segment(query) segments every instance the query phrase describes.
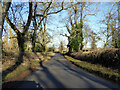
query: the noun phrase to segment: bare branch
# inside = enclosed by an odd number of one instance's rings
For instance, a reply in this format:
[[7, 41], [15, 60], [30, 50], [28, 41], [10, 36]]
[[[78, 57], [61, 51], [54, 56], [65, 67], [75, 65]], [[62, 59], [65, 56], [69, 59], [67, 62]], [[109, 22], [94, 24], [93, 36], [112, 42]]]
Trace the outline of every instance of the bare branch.
[[44, 17], [45, 19], [47, 15], [46, 14], [46, 13], [50, 7], [52, 3], [53, 2], [49, 2], [48, 6], [45, 10], [43, 14], [43, 17], [38, 24], [38, 29], [44, 19]]
[[37, 14], [34, 16], [41, 17], [47, 17], [41, 14]]
[[8, 14], [7, 12], [6, 19], [7, 22], [15, 32], [17, 34], [21, 33], [17, 28], [11, 21], [8, 16]]
[[61, 5], [62, 8], [59, 10], [55, 12], [48, 13], [47, 15], [54, 14], [61, 12], [63, 9], [63, 1]]
[[96, 15], [94, 14], [88, 14], [84, 15], [83, 19], [88, 15]]
[[[45, 14], [46, 14], [46, 13], [49, 9], [52, 3], [53, 2], [49, 2], [48, 6], [44, 12], [43, 15]], [[45, 16], [46, 16], [47, 15], [45, 15]]]
[[[3, 4], [2, 11], [2, 21], [1, 23], [2, 25], [1, 24], [2, 28], [0, 31], [0, 35], [1, 33], [0, 38], [2, 35], [3, 29], [4, 21], [9, 9], [10, 5], [11, 5], [11, 0], [10, 1], [10, 2], [7, 2]], [[0, 3], [2, 7], [2, 3], [0, 1]]]
[[59, 34], [66, 37], [70, 37], [66, 35], [68, 34], [62, 35], [64, 34]]
[[27, 32], [31, 22], [32, 18], [32, 2], [29, 2], [29, 14], [27, 22], [24, 28], [23, 34], [25, 34]]
[[16, 23], [15, 13], [12, 7], [11, 6], [11, 10], [13, 14], [14, 22]]
[[56, 14], [62, 11], [63, 10], [68, 10], [66, 9], [73, 7], [71, 6], [70, 6], [66, 8], [64, 8], [63, 3], [65, 2], [62, 2], [61, 7], [63, 7], [59, 10], [55, 12], [48, 13], [47, 15], [54, 14]]
[[69, 28], [67, 24], [66, 25], [67, 30], [70, 34], [71, 33]]

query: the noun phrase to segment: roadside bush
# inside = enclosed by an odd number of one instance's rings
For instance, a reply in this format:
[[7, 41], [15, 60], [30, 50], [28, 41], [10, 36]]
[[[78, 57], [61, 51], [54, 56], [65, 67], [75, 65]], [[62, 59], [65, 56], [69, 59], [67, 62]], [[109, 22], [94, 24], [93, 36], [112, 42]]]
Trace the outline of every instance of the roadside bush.
[[111, 67], [115, 69], [120, 69], [120, 49], [114, 48], [108, 48], [109, 49], [94, 50], [96, 51], [83, 52], [71, 53], [70, 55], [75, 58], [80, 60], [87, 61], [94, 64], [99, 64], [106, 67]]

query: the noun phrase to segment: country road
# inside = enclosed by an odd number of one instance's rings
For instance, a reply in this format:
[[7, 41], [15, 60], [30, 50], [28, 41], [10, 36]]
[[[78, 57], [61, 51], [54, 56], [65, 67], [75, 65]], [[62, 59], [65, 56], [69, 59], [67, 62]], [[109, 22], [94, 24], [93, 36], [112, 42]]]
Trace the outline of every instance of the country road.
[[[91, 74], [73, 65], [64, 58], [64, 56], [58, 53], [51, 59], [52, 60], [47, 61], [44, 65], [37, 69], [30, 75], [24, 80], [27, 81], [35, 81], [35, 82], [40, 84], [39, 86], [43, 88], [120, 88], [120, 86], [119, 86], [101, 78]], [[25, 82], [21, 87], [25, 87], [26, 86]], [[33, 86], [29, 85], [30, 88]]]

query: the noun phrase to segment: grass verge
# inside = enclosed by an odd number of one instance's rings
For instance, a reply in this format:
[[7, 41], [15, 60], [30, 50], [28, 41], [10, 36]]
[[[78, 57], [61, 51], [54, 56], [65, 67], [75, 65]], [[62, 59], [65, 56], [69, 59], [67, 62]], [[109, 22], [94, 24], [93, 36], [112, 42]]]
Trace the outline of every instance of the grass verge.
[[[19, 75], [23, 73], [27, 70], [29, 70], [29, 68], [34, 69], [32, 70], [36, 69], [36, 65], [38, 68], [40, 66], [39, 61], [34, 61], [36, 62], [32, 62], [31, 66], [29, 63], [23, 63], [12, 72], [8, 74], [7, 75], [4, 79], [3, 77], [3, 83], [6, 82], [13, 80], [14, 81], [13, 79], [17, 79], [15, 77], [17, 76], [19, 79]], [[26, 76], [25, 74], [25, 77], [23, 76], [24, 79]], [[20, 78], [21, 78], [21, 77], [20, 76]]]
[[26, 70], [28, 69], [28, 65], [24, 66], [21, 66], [17, 68], [17, 69], [10, 73], [3, 79], [3, 84], [6, 80], [7, 81], [11, 79], [20, 74]]
[[115, 82], [120, 84], [120, 74], [118, 70], [114, 70], [110, 68], [102, 67], [101, 65], [88, 63], [88, 62], [78, 60], [66, 55], [64, 55], [65, 58], [75, 65], [85, 70], [86, 70], [91, 73], [97, 74], [97, 75], [107, 79], [110, 80], [114, 81]]
[[[30, 62], [26, 61], [23, 63], [13, 71], [5, 76], [5, 78], [3, 78], [2, 82], [3, 80], [2, 84], [3, 83], [10, 81], [23, 80], [23, 78], [27, 77], [30, 73], [31, 71], [30, 72], [29, 68], [33, 69], [33, 70], [38, 68], [39, 66], [40, 68], [40, 61], [42, 61], [38, 58], [37, 58], [33, 60], [28, 61]], [[43, 61], [44, 64], [47, 60], [51, 59], [51, 57], [52, 57], [56, 54], [54, 53], [49, 53], [51, 54], [43, 58], [42, 62]], [[8, 69], [10, 66], [9, 64], [9, 66]], [[24, 75], [21, 75], [22, 74]]]

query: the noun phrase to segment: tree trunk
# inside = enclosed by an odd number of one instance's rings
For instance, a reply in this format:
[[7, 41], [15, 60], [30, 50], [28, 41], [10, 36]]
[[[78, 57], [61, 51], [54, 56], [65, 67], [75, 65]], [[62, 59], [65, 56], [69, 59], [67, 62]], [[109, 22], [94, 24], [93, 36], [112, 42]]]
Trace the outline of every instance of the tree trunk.
[[45, 20], [43, 22], [44, 26], [43, 37], [43, 42], [44, 48], [44, 52], [47, 53], [47, 45], [46, 41], [47, 43], [46, 32], [47, 34], [46, 28], [46, 24], [47, 18], [45, 18]]
[[[84, 3], [82, 3], [83, 5], [81, 7], [81, 12], [80, 25], [80, 32], [79, 32], [82, 39], [83, 37], [83, 32], [82, 34], [83, 24], [83, 11]], [[80, 44], [80, 48], [78, 49], [79, 52], [79, 49], [82, 50], [83, 46], [83, 39]]]
[[106, 48], [108, 44], [108, 36], [106, 39], [106, 44], [105, 42], [104, 48]]
[[113, 24], [111, 29], [112, 31], [112, 48], [113, 48], [117, 47], [115, 45], [115, 40], [116, 42], [115, 37], [115, 32], [113, 31], [115, 31], [113, 27]]
[[37, 25], [35, 17], [34, 18], [34, 24], [33, 22], [34, 28], [34, 32], [32, 38], [32, 51], [35, 52], [35, 48], [36, 38], [37, 29]]
[[69, 47], [69, 53], [73, 52], [72, 51], [72, 49], [70, 45]]
[[107, 35], [106, 42], [104, 46], [104, 48], [106, 48], [108, 44], [109, 34], [109, 19], [107, 22]]
[[45, 43], [45, 53], [47, 53], [47, 47]]
[[24, 43], [25, 45], [25, 38], [23, 34], [22, 36], [21, 32], [20, 34], [18, 34], [17, 38], [18, 42], [19, 52], [18, 62], [17, 60], [16, 64], [19, 65], [23, 62], [23, 57], [25, 50]]
[[35, 29], [32, 37], [32, 51], [35, 52], [35, 48], [36, 36], [36, 31]]
[[83, 48], [83, 42], [81, 42], [80, 50], [84, 49]]
[[72, 51], [72, 49], [70, 45], [70, 40], [71, 42], [70, 37], [68, 37], [68, 45], [67, 46], [69, 49], [68, 53], [71, 53]]
[[35, 18], [36, 14], [37, 3], [35, 3], [34, 14], [33, 18], [34, 20], [33, 24], [34, 28], [34, 32], [32, 38], [32, 51], [35, 52], [35, 47], [36, 39], [37, 27], [36, 16]]
[[4, 2], [3, 7], [1, 1], [0, 3], [0, 8], [2, 12], [0, 12], [2, 15], [1, 14], [2, 17], [0, 21], [0, 23], [2, 27], [0, 31], [0, 38], [2, 35], [3, 27], [5, 18], [11, 4], [11, 0], [8, 2]]
[[18, 44], [19, 50], [22, 54], [23, 51], [24, 54], [25, 48], [24, 46], [25, 42], [25, 37], [24, 36], [20, 34], [19, 36], [18, 34], [17, 41], [18, 39]]

